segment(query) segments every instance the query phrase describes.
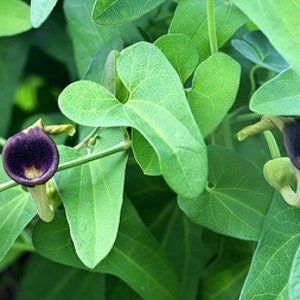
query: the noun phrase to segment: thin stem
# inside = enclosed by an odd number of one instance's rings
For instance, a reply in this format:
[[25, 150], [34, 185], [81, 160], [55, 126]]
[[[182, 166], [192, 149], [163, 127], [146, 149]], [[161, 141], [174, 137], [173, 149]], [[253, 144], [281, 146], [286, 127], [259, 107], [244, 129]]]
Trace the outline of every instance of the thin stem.
[[86, 145], [91, 138], [97, 133], [100, 128], [101, 127], [97, 127], [95, 128], [91, 131], [89, 135], [88, 135], [78, 144], [73, 148], [77, 150], [78, 150], [86, 146]]
[[[65, 162], [60, 164], [57, 170], [57, 172], [89, 162], [95, 160], [108, 156], [112, 154], [127, 150], [131, 147], [131, 142], [130, 140], [126, 140], [121, 142], [116, 145], [102, 151], [101, 151], [72, 160]], [[8, 189], [18, 185], [19, 184], [12, 180], [7, 182], [0, 184], [0, 192], [1, 192]]]
[[217, 53], [218, 51], [217, 37], [216, 30], [215, 15], [214, 4], [214, 0], [207, 0], [207, 13], [208, 31], [208, 35], [209, 37], [211, 54]]
[[222, 122], [222, 127], [223, 127], [225, 143], [226, 147], [233, 150], [234, 148], [233, 142], [232, 139], [232, 134], [229, 120], [227, 115], [226, 115]]
[[267, 130], [263, 132], [265, 138], [268, 145], [269, 150], [272, 158], [273, 159], [281, 157], [281, 155], [276, 141], [271, 131], [269, 130]]
[[13, 244], [11, 249], [19, 250], [29, 252], [36, 252], [34, 246], [31, 244], [26, 243], [22, 242], [14, 242], [14, 244]]
[[131, 145], [131, 141], [122, 141], [116, 145], [102, 151], [94, 153], [72, 160], [60, 164], [57, 170], [58, 172], [66, 169], [80, 165], [98, 159], [105, 157], [109, 155], [129, 149]]

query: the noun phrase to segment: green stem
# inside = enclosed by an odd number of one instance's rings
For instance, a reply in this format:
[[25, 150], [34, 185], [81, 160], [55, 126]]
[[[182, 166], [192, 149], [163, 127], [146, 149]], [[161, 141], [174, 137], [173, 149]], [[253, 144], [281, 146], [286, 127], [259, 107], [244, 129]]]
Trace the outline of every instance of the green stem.
[[29, 252], [35, 252], [35, 249], [32, 244], [28, 244], [23, 242], [15, 242], [12, 246], [11, 250], [12, 249], [19, 250]]
[[[126, 140], [121, 142], [116, 145], [102, 151], [101, 151], [72, 160], [65, 162], [60, 164], [57, 170], [57, 172], [89, 162], [95, 160], [108, 156], [112, 154], [127, 150], [131, 147], [131, 142], [130, 140]], [[12, 180], [7, 182], [0, 184], [0, 192], [1, 192], [8, 189], [18, 185], [19, 184]]]
[[112, 154], [120, 152], [129, 149], [131, 145], [131, 141], [122, 141], [116, 145], [102, 151], [94, 153], [69, 161], [63, 163], [59, 165], [57, 171], [61, 171], [70, 168], [95, 160], [108, 156]]
[[232, 134], [229, 120], [227, 114], [222, 122], [222, 124], [224, 135], [225, 144], [227, 148], [234, 150], [234, 147], [232, 139]]
[[273, 159], [281, 157], [281, 155], [276, 141], [271, 131], [269, 130], [267, 130], [263, 132], [265, 138], [268, 145], [269, 150], [272, 158]]
[[97, 127], [93, 129], [88, 136], [87, 136], [78, 144], [73, 148], [77, 150], [78, 150], [86, 146], [89, 140], [97, 133], [100, 128], [101, 127]]
[[216, 30], [215, 15], [214, 4], [214, 0], [207, 0], [207, 13], [208, 31], [208, 35], [209, 37], [211, 54], [217, 53], [218, 51], [217, 37]]

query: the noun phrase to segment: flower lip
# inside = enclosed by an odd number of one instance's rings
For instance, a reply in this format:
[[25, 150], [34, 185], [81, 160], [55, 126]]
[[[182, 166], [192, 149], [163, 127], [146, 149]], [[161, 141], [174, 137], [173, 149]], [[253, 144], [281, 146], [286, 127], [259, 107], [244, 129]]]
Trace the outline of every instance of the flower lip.
[[51, 178], [57, 170], [59, 159], [58, 151], [55, 144], [51, 138], [46, 134], [42, 128], [38, 127], [32, 127], [27, 130], [16, 134], [8, 139], [3, 148], [2, 154], [3, 166], [9, 176], [18, 183], [28, 187], [34, 187], [32, 186], [43, 184]]
[[289, 122], [285, 123], [283, 129], [284, 145], [287, 153], [291, 160], [291, 161], [295, 167], [299, 170], [300, 170], [300, 118], [296, 118], [295, 117], [294, 122]]

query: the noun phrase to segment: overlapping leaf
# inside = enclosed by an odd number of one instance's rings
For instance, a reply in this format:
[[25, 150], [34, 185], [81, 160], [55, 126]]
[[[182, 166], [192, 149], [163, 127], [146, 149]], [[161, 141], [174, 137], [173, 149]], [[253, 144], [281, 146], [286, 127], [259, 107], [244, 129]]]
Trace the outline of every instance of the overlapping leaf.
[[0, 36], [9, 36], [21, 33], [30, 29], [31, 28], [30, 17], [30, 9], [28, 4], [23, 1], [19, 0], [8, 0], [4, 1], [0, 1]]
[[279, 194], [275, 194], [263, 228], [262, 235], [259, 241], [258, 246], [252, 260], [252, 263], [240, 297], [241, 300], [252, 299], [266, 299], [266, 295], [270, 299], [283, 299], [282, 296], [286, 291], [294, 255], [299, 246], [300, 240], [300, 213], [299, 209], [292, 207], [285, 203]]
[[234, 102], [239, 87], [240, 77], [240, 68], [239, 64], [226, 54], [222, 53], [218, 53], [211, 56], [206, 60], [202, 62], [196, 70], [193, 79], [192, 87], [188, 92], [188, 100], [193, 114], [203, 136], [205, 136], [211, 132], [222, 120]]
[[128, 101], [123, 105], [107, 90], [103, 86], [87, 81], [76, 82], [68, 86], [61, 94], [59, 98], [60, 109], [68, 117], [78, 123], [89, 126], [132, 126], [144, 136], [154, 149], [159, 158], [161, 172], [168, 183], [175, 192], [187, 198], [194, 198], [202, 192], [206, 179], [207, 166], [206, 161], [206, 151], [203, 139], [190, 111], [181, 83], [177, 74], [163, 55], [155, 46], [142, 42], [134, 45], [122, 51], [117, 61], [117, 70], [121, 80], [128, 90], [130, 95]]
[[105, 25], [113, 25], [123, 23], [134, 20], [142, 16], [150, 11], [165, 1], [166, 0], [152, 0], [148, 1], [130, 0], [125, 1], [121, 0], [96, 0], [94, 6], [92, 16], [95, 21], [100, 24]]
[[38, 27], [45, 21], [52, 11], [58, 0], [31, 0], [30, 14], [31, 22], [32, 26], [36, 28]]
[[256, 0], [252, 1], [244, 0], [232, 0], [236, 5], [253, 21], [268, 38], [275, 48], [280, 52], [296, 71], [300, 75], [300, 60], [299, 56], [300, 48], [300, 37], [299, 33], [300, 21], [299, 17], [300, 11], [299, 1], [284, 1], [268, 0], [264, 1]]
[[300, 77], [293, 69], [289, 69], [284, 71], [277, 76], [267, 82], [258, 89], [253, 95], [250, 102], [250, 109], [261, 115], [267, 114], [272, 115], [285, 115], [289, 116], [300, 115]]
[[[176, 9], [169, 31], [172, 33], [181, 33], [186, 35], [193, 40], [197, 47], [200, 58], [201, 61], [207, 58], [210, 54], [210, 45], [208, 33], [207, 20], [206, 0], [181, 0]], [[215, 3], [215, 15], [218, 46], [221, 47], [236, 31], [240, 27], [247, 21], [246, 17], [231, 1], [217, 0]]]
[[164, 35], [157, 39], [154, 44], [161, 50], [168, 59], [179, 75], [179, 76], [183, 84], [189, 78], [194, 71], [198, 64], [199, 57], [196, 46], [192, 40], [184, 34], [178, 33], [172, 33], [170, 34]]
[[[72, 238], [77, 254], [84, 264], [91, 268], [95, 267], [110, 251], [115, 241], [118, 231], [121, 208], [123, 197], [124, 174], [127, 157], [125, 153], [119, 153], [84, 165], [73, 168], [57, 174], [56, 179], [61, 197], [65, 208]], [[100, 136], [101, 142], [97, 143], [94, 151], [98, 151], [116, 144], [122, 140], [122, 135], [119, 129], [110, 129], [101, 131]], [[83, 156], [74, 149], [63, 147], [60, 153], [62, 162], [67, 160]]]
[[179, 205], [188, 216], [196, 223], [207, 227], [216, 232], [235, 237], [248, 240], [258, 240], [261, 233], [265, 217], [268, 211], [272, 195], [272, 190], [266, 182], [260, 169], [259, 169], [251, 163], [235, 153], [225, 148], [218, 146], [209, 146], [209, 162], [210, 168], [208, 178], [209, 182], [205, 190], [201, 196], [193, 200], [189, 200], [179, 197]]
[[[173, 300], [177, 299], [178, 291], [178, 283], [173, 270], [166, 259], [157, 243], [143, 224], [131, 204], [125, 201], [122, 212], [119, 234], [112, 250], [106, 258], [101, 263], [97, 265], [94, 271], [112, 274], [117, 276], [124, 281], [140, 295], [145, 299], [149, 300], [162, 298], [168, 300]], [[78, 268], [87, 269], [76, 256], [69, 233], [69, 229], [64, 218], [60, 217], [56, 217], [53, 222], [47, 224], [40, 221], [35, 228], [33, 236], [33, 241], [36, 248], [39, 253], [49, 259]]]
[[[0, 193], [0, 260], [3, 258], [19, 235], [25, 227], [32, 219], [36, 213], [36, 210], [34, 206], [33, 202], [29, 193], [25, 191], [19, 186], [10, 189], [6, 191]], [[2, 160], [0, 157], [0, 183], [5, 182], [9, 179], [4, 170], [2, 164]]]

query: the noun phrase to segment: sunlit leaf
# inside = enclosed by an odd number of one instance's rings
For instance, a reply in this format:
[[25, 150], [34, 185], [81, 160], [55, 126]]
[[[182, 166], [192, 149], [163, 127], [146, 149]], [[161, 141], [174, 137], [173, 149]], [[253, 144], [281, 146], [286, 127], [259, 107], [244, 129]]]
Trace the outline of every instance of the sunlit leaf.
[[161, 172], [167, 182], [175, 192], [187, 198], [194, 198], [202, 192], [206, 179], [207, 168], [206, 163], [206, 149], [201, 135], [190, 111], [179, 77], [167, 60], [155, 46], [142, 42], [129, 47], [121, 52], [117, 62], [117, 70], [121, 80], [128, 90], [130, 95], [128, 101], [123, 105], [104, 87], [93, 82], [85, 81], [75, 82], [64, 89], [59, 98], [60, 109], [69, 118], [81, 124], [88, 126], [132, 126], [144, 136], [154, 149], [160, 161]]
[[150, 11], [165, 1], [166, 0], [152, 0], [148, 1], [130, 0], [125, 1], [119, 0], [96, 0], [94, 6], [92, 14], [93, 19], [98, 23], [104, 25], [113, 25], [122, 23], [130, 21], [137, 19]]
[[[72, 238], [77, 254], [86, 266], [91, 268], [95, 267], [110, 251], [115, 241], [118, 231], [121, 208], [123, 197], [124, 174], [127, 157], [125, 153], [119, 153], [65, 171], [57, 174], [56, 180], [59, 190], [66, 212]], [[109, 129], [100, 132], [100, 139], [94, 150], [96, 152], [116, 144], [121, 141], [123, 137], [121, 131], [117, 129]], [[73, 158], [77, 158], [83, 156], [78, 151], [65, 147], [61, 149], [61, 161], [67, 161]]]
[[31, 0], [30, 14], [31, 22], [32, 26], [36, 28], [40, 26], [48, 17], [52, 11], [58, 0]]
[[190, 38], [183, 34], [179, 33], [173, 33], [164, 35], [157, 39], [154, 44], [161, 50], [168, 59], [179, 75], [180, 78], [183, 83], [189, 78], [198, 64], [199, 57], [196, 46]]
[[9, 36], [17, 34], [31, 29], [30, 16], [30, 9], [28, 4], [23, 1], [17, 0], [6, 0], [4, 1], [0, 1], [0, 36]]
[[253, 95], [250, 102], [250, 109], [261, 115], [267, 114], [272, 115], [283, 115], [292, 116], [300, 114], [300, 77], [293, 69], [289, 69], [284, 71], [277, 76], [267, 82], [258, 89]]
[[[207, 58], [210, 54], [210, 46], [207, 23], [207, 17], [206, 0], [181, 0], [177, 7], [168, 32], [175, 33], [181, 33], [188, 36], [193, 40], [197, 47], [199, 55], [201, 61]], [[230, 1], [220, 0], [215, 0], [215, 11], [216, 29], [218, 45], [219, 47], [223, 46], [226, 42], [247, 20], [246, 16]]]
[[223, 53], [218, 53], [211, 56], [206, 60], [202, 62], [196, 70], [193, 79], [192, 87], [188, 92], [188, 100], [193, 114], [203, 136], [207, 136], [222, 120], [234, 102], [240, 83], [240, 65], [229, 56]]

